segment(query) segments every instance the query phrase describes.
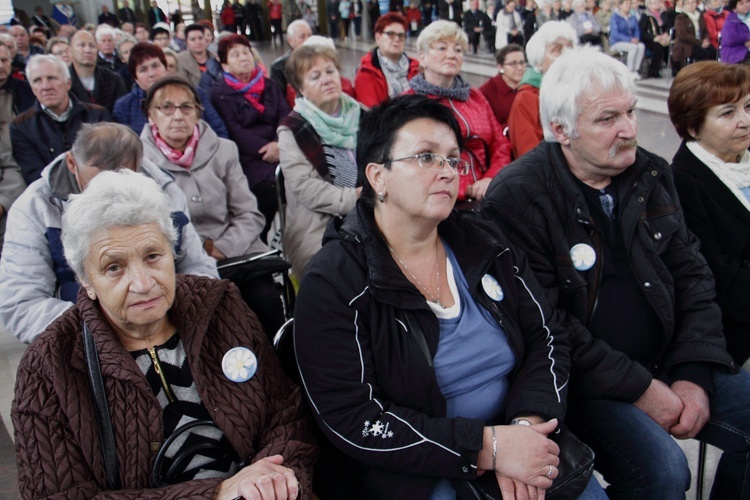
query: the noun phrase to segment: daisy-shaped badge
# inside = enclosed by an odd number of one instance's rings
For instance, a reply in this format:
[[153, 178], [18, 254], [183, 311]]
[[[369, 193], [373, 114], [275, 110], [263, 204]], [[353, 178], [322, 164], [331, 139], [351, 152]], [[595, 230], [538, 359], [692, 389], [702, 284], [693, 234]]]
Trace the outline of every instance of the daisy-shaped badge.
[[596, 251], [589, 245], [584, 243], [580, 243], [573, 246], [570, 251], [570, 256], [575, 269], [581, 271], [586, 271], [592, 268], [596, 261]]
[[481, 280], [482, 286], [486, 294], [492, 299], [497, 302], [503, 301], [504, 296], [504, 292], [502, 288], [496, 279], [492, 276], [486, 273]]
[[224, 356], [222, 362], [222, 368], [225, 375], [228, 379], [234, 382], [244, 382], [253, 377], [257, 369], [257, 360], [256, 356], [250, 349], [243, 347], [235, 347], [228, 351]]

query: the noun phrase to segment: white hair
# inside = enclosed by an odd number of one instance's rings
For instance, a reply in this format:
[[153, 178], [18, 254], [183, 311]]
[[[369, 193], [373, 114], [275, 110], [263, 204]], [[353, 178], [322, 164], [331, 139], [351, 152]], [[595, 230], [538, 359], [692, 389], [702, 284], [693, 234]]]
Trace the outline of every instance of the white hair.
[[625, 65], [612, 57], [602, 53], [595, 47], [587, 45], [565, 50], [560, 57], [554, 61], [542, 80], [540, 92], [540, 117], [546, 141], [557, 142], [553, 134], [551, 124], [556, 123], [562, 125], [565, 134], [571, 137], [576, 135], [576, 124], [580, 111], [581, 102], [585, 96], [590, 95], [595, 91], [608, 92], [618, 90], [628, 93], [635, 97], [635, 87], [632, 78]]
[[121, 51], [121, 46], [128, 42], [134, 44], [132, 45], [136, 45], [138, 42], [134, 36], [127, 34], [123, 33], [123, 37], [122, 38], [116, 45], [117, 52], [120, 53]]
[[66, 260], [79, 279], [87, 280], [84, 264], [89, 254], [92, 238], [96, 235], [113, 227], [124, 226], [134, 227], [152, 223], [156, 223], [174, 248], [178, 235], [170, 216], [171, 209], [169, 199], [155, 181], [146, 176], [126, 169], [115, 171], [104, 171], [95, 176], [88, 184], [83, 193], [69, 196], [70, 202], [62, 217], [62, 241]]
[[578, 38], [575, 30], [570, 24], [565, 21], [548, 21], [542, 25], [539, 29], [529, 40], [526, 46], [526, 57], [529, 65], [541, 73], [541, 69], [544, 59], [547, 45], [551, 44], [560, 38], [571, 41], [574, 47], [578, 44]]
[[71, 80], [70, 72], [68, 66], [57, 56], [50, 54], [39, 54], [31, 57], [25, 68], [25, 73], [29, 82], [33, 80], [32, 74], [41, 63], [47, 62], [52, 64], [58, 68], [66, 82]]
[[301, 19], [297, 19], [288, 25], [286, 35], [287, 35], [287, 39], [292, 37], [296, 35], [296, 31], [302, 27], [306, 27], [310, 29], [306, 21]]
[[573, 0], [571, 4], [571, 6], [574, 10], [577, 6], [582, 5], [585, 7], [586, 1], [587, 0]]
[[9, 49], [13, 51], [17, 51], [17, 45], [14, 39], [11, 34], [5, 33], [0, 33], [0, 40], [4, 42], [7, 45]]
[[303, 43], [303, 45], [322, 45], [330, 48], [336, 51], [336, 46], [331, 38], [325, 37], [318, 35], [312, 35], [306, 39]]
[[418, 37], [416, 46], [418, 52], [426, 52], [435, 42], [443, 40], [450, 40], [461, 45], [464, 51], [468, 49], [468, 38], [464, 30], [457, 24], [451, 21], [443, 20], [439, 20], [431, 23], [426, 27], [422, 31]]
[[109, 35], [113, 38], [115, 37], [115, 32], [113, 27], [108, 24], [101, 24], [96, 28], [95, 35], [96, 42], [100, 42], [102, 37]]

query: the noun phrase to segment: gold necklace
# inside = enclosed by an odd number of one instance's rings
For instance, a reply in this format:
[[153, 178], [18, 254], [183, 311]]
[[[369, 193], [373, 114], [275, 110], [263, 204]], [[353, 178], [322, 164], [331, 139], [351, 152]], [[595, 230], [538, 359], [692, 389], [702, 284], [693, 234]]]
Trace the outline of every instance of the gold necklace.
[[438, 255], [439, 253], [438, 248], [439, 238], [436, 239], [435, 254], [435, 268], [437, 283], [437, 296], [433, 295], [430, 291], [408, 267], [401, 259], [392, 247], [388, 243], [387, 245], [389, 250], [396, 258], [399, 263], [429, 296], [431, 302], [434, 302], [442, 308], [447, 310], [447, 306], [440, 301], [440, 269]]

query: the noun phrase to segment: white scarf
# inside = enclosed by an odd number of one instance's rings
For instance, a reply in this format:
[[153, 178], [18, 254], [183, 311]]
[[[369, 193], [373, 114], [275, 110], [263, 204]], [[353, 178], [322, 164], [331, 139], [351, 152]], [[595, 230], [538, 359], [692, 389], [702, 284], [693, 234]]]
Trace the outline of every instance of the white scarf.
[[750, 211], [750, 203], [740, 189], [750, 186], [750, 152], [744, 151], [738, 163], [727, 163], [707, 151], [697, 141], [691, 141], [686, 143], [687, 148], [705, 165], [709, 168], [724, 185], [729, 189], [748, 211]]
[[698, 11], [691, 13], [684, 11], [683, 12], [691, 21], [695, 29], [696, 37], [700, 39], [702, 35], [700, 31], [699, 18], [701, 17], [701, 13]]

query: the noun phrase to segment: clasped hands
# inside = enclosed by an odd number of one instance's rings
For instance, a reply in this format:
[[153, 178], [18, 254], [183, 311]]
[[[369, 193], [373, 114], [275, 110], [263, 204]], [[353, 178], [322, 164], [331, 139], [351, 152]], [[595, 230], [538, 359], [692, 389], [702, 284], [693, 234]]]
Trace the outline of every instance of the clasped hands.
[[648, 389], [634, 404], [638, 408], [643, 411], [666, 431], [678, 439], [694, 438], [701, 430], [710, 417], [710, 408], [708, 396], [704, 390], [696, 384], [683, 380], [676, 381], [670, 386], [659, 380], [653, 379]]
[[215, 500], [230, 500], [241, 498], [248, 500], [295, 500], [299, 494], [299, 484], [293, 470], [283, 466], [283, 457], [279, 455], [274, 455], [262, 459], [242, 469], [232, 477], [220, 483], [214, 496]]
[[[539, 417], [520, 417], [532, 422], [531, 426], [517, 425], [495, 426], [496, 440], [496, 461], [494, 471], [504, 500], [513, 499], [544, 499], [545, 490], [551, 486], [553, 481], [558, 475], [559, 456], [560, 450], [557, 444], [546, 436], [554, 432], [558, 425], [557, 419], [545, 422]], [[484, 446], [479, 459], [478, 468], [483, 471], [492, 471], [492, 427], [485, 427]]]

